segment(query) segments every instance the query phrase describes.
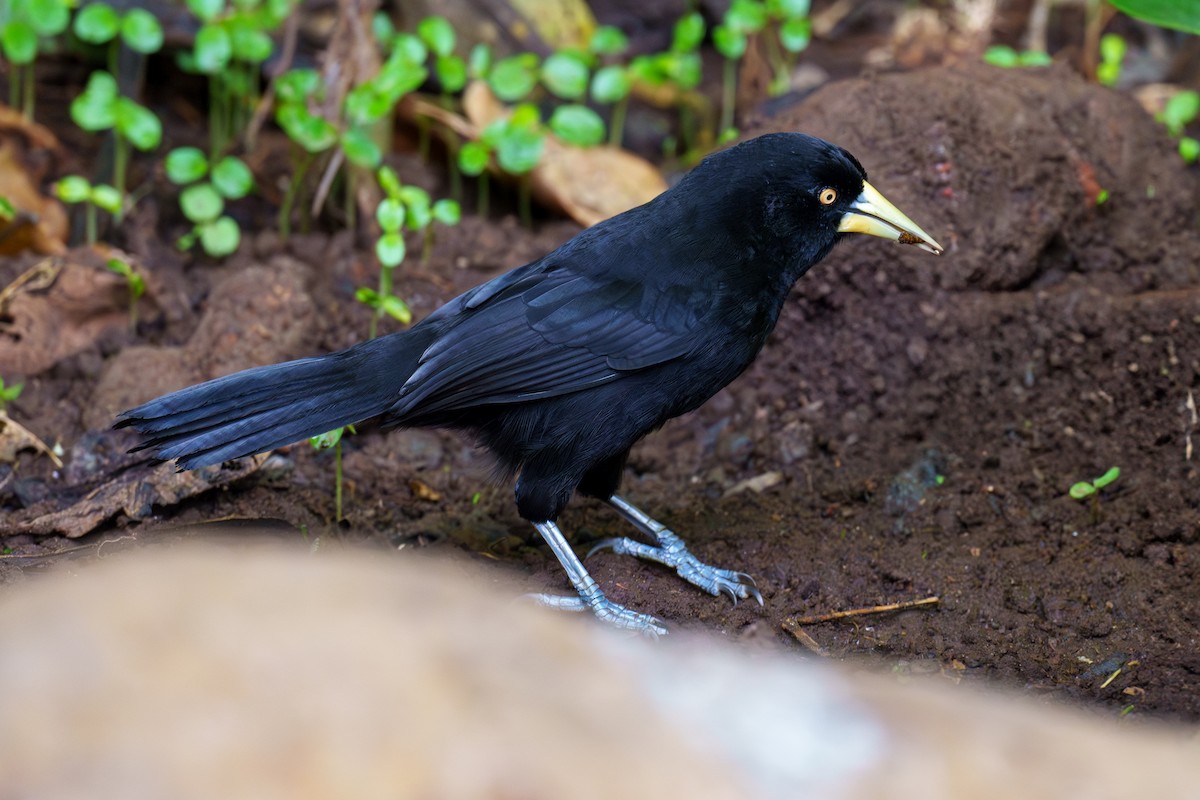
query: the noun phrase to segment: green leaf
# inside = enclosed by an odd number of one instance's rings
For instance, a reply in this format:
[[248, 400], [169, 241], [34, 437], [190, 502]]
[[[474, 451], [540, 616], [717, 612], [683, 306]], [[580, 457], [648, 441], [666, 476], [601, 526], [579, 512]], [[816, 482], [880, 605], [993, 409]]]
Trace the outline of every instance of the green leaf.
[[218, 258], [224, 257], [235, 252], [240, 242], [240, 229], [236, 221], [227, 216], [222, 216], [212, 222], [199, 226], [199, 237], [202, 248], [210, 256]]
[[811, 40], [811, 23], [805, 16], [788, 18], [779, 29], [780, 44], [789, 52], [794, 53], [800, 52], [807, 48]]
[[320, 77], [316, 69], [302, 68], [290, 70], [278, 79], [276, 83], [276, 94], [281, 104], [299, 104], [316, 95], [321, 83]]
[[394, 41], [392, 57], [406, 61], [414, 65], [424, 64], [428, 56], [428, 49], [418, 36], [407, 33], [399, 33]]
[[1051, 57], [1047, 53], [1039, 51], [1026, 51], [1019, 54], [1018, 59], [1019, 66], [1024, 67], [1039, 67], [1050, 66], [1053, 62]]
[[428, 73], [421, 62], [412, 62], [405, 58], [391, 58], [384, 64], [379, 73], [373, 80], [379, 92], [388, 98], [391, 103], [398, 102], [402, 97], [418, 88], [426, 80]]
[[982, 57], [985, 62], [994, 66], [1006, 68], [1012, 68], [1018, 66], [1019, 62], [1019, 56], [1013, 48], [1005, 45], [993, 45], [986, 49]]
[[309, 439], [311, 445], [317, 450], [334, 448], [341, 440], [346, 430], [344, 426], [328, 432]]
[[458, 225], [461, 220], [461, 206], [457, 201], [450, 199], [441, 199], [433, 204], [431, 212], [434, 220], [443, 225], [448, 226], [453, 226]]
[[406, 214], [404, 205], [399, 199], [388, 197], [381, 201], [377, 207], [376, 218], [382, 230], [387, 233], [395, 233], [401, 230], [404, 224]]
[[587, 64], [576, 55], [561, 52], [550, 55], [541, 66], [541, 80], [551, 93], [563, 99], [574, 100], [581, 98], [587, 90], [589, 71]]
[[1081, 500], [1095, 493], [1096, 489], [1090, 482], [1082, 481], [1076, 483], [1070, 487], [1069, 492], [1070, 497], [1077, 500]]
[[406, 220], [409, 230], [423, 230], [432, 222], [431, 203], [430, 198], [427, 192], [419, 187], [409, 185], [402, 188], [400, 194], [400, 199], [407, 208]]
[[593, 110], [585, 106], [576, 104], [568, 104], [556, 108], [549, 121], [549, 126], [559, 138], [570, 144], [582, 147], [592, 147], [603, 141], [605, 133], [604, 121]]
[[463, 174], [470, 176], [478, 176], [486, 170], [490, 162], [490, 149], [480, 141], [472, 141], [464, 144], [458, 153], [458, 160], [459, 168]]
[[146, 285], [142, 276], [138, 273], [127, 263], [119, 259], [114, 258], [107, 261], [107, 268], [112, 271], [124, 277], [127, 283], [132, 300], [137, 301], [145, 292]]
[[1178, 149], [1181, 156], [1186, 163], [1195, 163], [1200, 156], [1200, 140], [1189, 136], [1185, 136], [1179, 139]]
[[706, 28], [703, 16], [698, 12], [693, 11], [680, 18], [674, 26], [671, 46], [671, 50], [675, 52], [690, 52], [695, 50], [699, 47], [703, 40]]
[[169, 180], [178, 185], [186, 185], [201, 179], [207, 173], [209, 165], [206, 156], [196, 147], [180, 147], [169, 152], [165, 160], [165, 171]]
[[616, 65], [603, 67], [596, 72], [593, 78], [591, 88], [591, 98], [597, 102], [608, 104], [615, 103], [625, 98], [630, 91], [631, 83], [628, 74], [623, 67]]
[[372, 32], [376, 42], [379, 46], [389, 50], [396, 34], [396, 29], [393, 21], [391, 17], [388, 13], [381, 11], [377, 11], [372, 18]]
[[254, 188], [254, 181], [253, 174], [243, 161], [234, 156], [225, 156], [213, 167], [212, 176], [212, 182], [215, 189], [226, 199], [233, 200], [242, 198], [249, 194]]
[[0, 221], [8, 221], [14, 218], [16, 214], [16, 207], [6, 198], [0, 195]]
[[28, 13], [25, 19], [40, 37], [52, 37], [63, 33], [67, 28], [70, 22], [70, 13], [68, 5], [64, 0], [28, 0]]
[[468, 63], [468, 71], [470, 76], [475, 79], [483, 80], [490, 71], [493, 59], [490, 47], [484, 43], [479, 43], [474, 46], [469, 54]]
[[3, 50], [4, 56], [14, 65], [26, 65], [31, 63], [35, 60], [37, 53], [37, 33], [31, 25], [23, 20], [10, 20], [0, 31], [0, 46]]
[[456, 38], [454, 29], [448, 20], [441, 16], [434, 15], [422, 19], [418, 24], [417, 31], [419, 36], [437, 56], [448, 56], [454, 50]]
[[215, 221], [221, 214], [224, 209], [224, 200], [213, 186], [208, 183], [200, 183], [184, 189], [179, 198], [180, 207], [187, 219], [199, 225]]
[[355, 299], [371, 308], [378, 308], [380, 305], [380, 295], [375, 290], [368, 287], [359, 287], [355, 293]]
[[1193, 34], [1200, 34], [1200, 4], [1186, 0], [1110, 0], [1112, 5], [1130, 16], [1159, 26], [1182, 31]]
[[344, 102], [344, 108], [347, 119], [351, 124], [359, 126], [368, 126], [383, 118], [393, 107], [391, 99], [384, 93], [380, 91], [377, 82], [369, 81], [354, 88], [348, 93]]
[[768, 15], [774, 18], [786, 20], [805, 17], [809, 14], [811, 5], [810, 0], [767, 0], [766, 7]]
[[97, 45], [105, 44], [114, 39], [119, 33], [121, 22], [119, 15], [109, 4], [101, 2], [96, 2], [82, 8], [76, 15], [73, 26], [73, 30], [76, 36], [83, 41]]
[[628, 46], [628, 38], [622, 30], [614, 26], [608, 25], [602, 25], [595, 28], [589, 43], [589, 50], [594, 54], [614, 56], [624, 53]]
[[343, 132], [341, 140], [341, 147], [347, 159], [354, 165], [372, 170], [379, 165], [382, 160], [382, 153], [380, 148], [367, 132], [357, 127], [353, 127]]
[[511, 174], [518, 175], [531, 171], [540, 160], [544, 151], [544, 135], [539, 131], [522, 128], [510, 128], [499, 140], [496, 151], [497, 161], [500, 167]]
[[104, 71], [95, 71], [91, 75], [83, 93], [73, 101], [70, 107], [70, 114], [73, 121], [84, 130], [95, 132], [112, 128], [116, 122], [117, 83], [112, 75]]
[[444, 56], [439, 56], [435, 63], [435, 70], [444, 92], [451, 93], [457, 93], [465, 87], [468, 77], [467, 64], [459, 56], [451, 54]]
[[244, 18], [231, 20], [227, 27], [230, 40], [231, 58], [251, 64], [260, 64], [264, 62], [270, 57], [273, 50], [273, 42], [268, 34], [254, 26]]
[[377, 170], [376, 175], [380, 186], [389, 197], [398, 199], [402, 189], [402, 184], [397, 174], [391, 167], [384, 165]]
[[203, 25], [196, 35], [194, 45], [195, 62], [197, 69], [206, 74], [214, 74], [223, 70], [228, 64], [232, 56], [232, 43], [228, 33], [220, 24], [210, 24]]
[[186, 0], [186, 4], [189, 9], [197, 17], [203, 22], [210, 22], [223, 12], [225, 8], [225, 0]]
[[288, 105], [278, 108], [276, 119], [290, 138], [310, 153], [320, 153], [332, 147], [338, 140], [337, 130], [325, 119], [312, 115], [302, 106]]
[[[696, 88], [702, 79], [702, 59], [698, 52], [669, 54], [668, 65], [670, 77], [683, 89], [688, 90]], [[743, 38], [743, 49], [746, 42]]]
[[91, 193], [91, 185], [89, 181], [81, 176], [72, 175], [65, 177], [58, 181], [55, 187], [55, 195], [65, 203], [74, 204], [88, 200]]
[[1127, 45], [1125, 39], [1119, 35], [1110, 33], [1101, 37], [1099, 44], [1099, 52], [1102, 61], [1108, 63], [1120, 63], [1124, 59], [1127, 49]]
[[740, 59], [745, 53], [747, 46], [747, 39], [745, 35], [725, 25], [718, 25], [713, 31], [713, 43], [718, 52], [727, 59], [732, 60]]
[[129, 48], [139, 53], [148, 54], [156, 52], [161, 49], [164, 39], [163, 29], [157, 19], [149, 12], [140, 8], [135, 8], [128, 11], [121, 21], [121, 38]]
[[397, 232], [387, 232], [376, 241], [376, 255], [381, 265], [386, 268], [394, 268], [404, 261], [406, 253], [406, 245], [402, 234]]
[[157, 116], [150, 110], [125, 97], [119, 97], [116, 102], [115, 117], [115, 126], [118, 132], [139, 150], [148, 151], [158, 147], [162, 138], [162, 126]]
[[1096, 489], [1100, 489], [1105, 487], [1112, 483], [1120, 477], [1121, 473], [1120, 468], [1114, 466], [1108, 470], [1100, 477], [1094, 479], [1093, 484]]
[[537, 55], [530, 53], [523, 53], [503, 59], [495, 64], [488, 76], [488, 84], [499, 99], [508, 103], [519, 101], [528, 95], [537, 84]]
[[1200, 115], [1200, 94], [1194, 91], [1186, 90], [1178, 92], [1168, 100], [1159, 118], [1167, 127], [1172, 136], [1180, 136], [1185, 127]]
[[764, 27], [767, 21], [766, 10], [762, 3], [757, 0], [734, 0], [721, 23], [736, 33], [747, 35], [756, 33]]
[[406, 325], [412, 322], [412, 315], [410, 309], [400, 298], [393, 295], [390, 295], [383, 298], [381, 307], [384, 312], [398, 321]]
[[124, 201], [120, 193], [112, 186], [105, 184], [99, 184], [92, 187], [89, 198], [90, 202], [97, 207], [111, 214], [115, 215], [119, 213], [124, 205]]

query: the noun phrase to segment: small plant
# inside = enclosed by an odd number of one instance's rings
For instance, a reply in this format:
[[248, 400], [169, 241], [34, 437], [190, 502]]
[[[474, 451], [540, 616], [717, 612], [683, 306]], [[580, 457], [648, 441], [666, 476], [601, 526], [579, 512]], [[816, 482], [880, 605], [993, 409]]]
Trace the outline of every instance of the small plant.
[[93, 185], [85, 177], [75, 175], [65, 177], [56, 183], [54, 191], [57, 197], [67, 204], [85, 204], [85, 228], [87, 244], [92, 245], [96, 244], [98, 231], [97, 209], [104, 210], [118, 220], [122, 208], [123, 198], [115, 188], [106, 184]]
[[[667, 52], [637, 56], [629, 62], [628, 75], [634, 83], [653, 88], [661, 88], [674, 92], [679, 109], [681, 132], [685, 151], [691, 151], [698, 138], [696, 112], [698, 108], [706, 118], [709, 108], [705, 99], [694, 92], [702, 78], [702, 62], [699, 50], [705, 31], [703, 19], [696, 11], [683, 16], [674, 26], [671, 47]], [[677, 149], [673, 144], [670, 149]]]
[[70, 21], [69, 10], [72, 4], [65, 0], [5, 0], [0, 6], [0, 53], [9, 63], [9, 106], [20, 110], [27, 119], [33, 119], [35, 104], [35, 86], [33, 66], [43, 38], [58, 36], [66, 30]]
[[495, 63], [487, 73], [487, 83], [497, 98], [506, 103], [516, 103], [525, 99], [537, 87], [539, 76], [539, 64], [537, 55], [532, 53], [521, 53], [503, 59]]
[[1177, 139], [1179, 153], [1186, 163], [1194, 163], [1200, 155], [1200, 141], [1185, 134], [1186, 126], [1196, 120], [1200, 112], [1200, 92], [1185, 90], [1176, 93], [1167, 103], [1163, 110], [1158, 116], [1158, 120], [1165, 124], [1171, 136]]
[[110, 72], [97, 71], [92, 73], [83, 93], [71, 103], [70, 112], [73, 121], [84, 130], [94, 132], [112, 129], [115, 133], [115, 148], [113, 174], [113, 184], [122, 202], [113, 216], [120, 222], [127, 203], [126, 183], [130, 145], [142, 151], [149, 151], [158, 147], [162, 137], [161, 123], [153, 112], [129, 98], [120, 95], [116, 80]]
[[181, 249], [190, 249], [198, 241], [206, 254], [217, 259], [234, 253], [240, 242], [240, 228], [233, 218], [223, 213], [225, 201], [244, 198], [254, 187], [253, 175], [241, 159], [227, 155], [210, 167], [209, 160], [198, 148], [182, 147], [170, 151], [165, 162], [165, 170], [169, 181], [184, 188], [179, 197], [180, 208], [193, 227], [178, 243]]
[[481, 143], [495, 156], [498, 167], [518, 178], [519, 212], [523, 225], [532, 227], [532, 219], [530, 174], [541, 159], [545, 146], [545, 132], [538, 107], [531, 104], [521, 104], [514, 108], [508, 117], [494, 121], [485, 128], [481, 136]]
[[344, 519], [343, 510], [343, 481], [342, 438], [347, 431], [352, 434], [356, 433], [353, 425], [348, 425], [309, 439], [315, 450], [333, 449], [335, 456], [335, 521], [340, 523]]
[[[621, 145], [632, 83], [627, 69], [624, 65], [615, 63], [600, 66], [592, 76], [590, 94], [593, 101], [601, 104], [612, 105], [613, 109], [609, 127], [609, 144], [617, 147]], [[628, 39], [621, 30], [612, 26], [599, 26], [592, 35], [588, 48], [596, 60], [618, 57], [628, 49]]]
[[15, 401], [19, 397], [22, 392], [24, 387], [24, 383], [6, 384], [2, 376], [0, 379], [0, 414], [7, 414], [7, 404]]
[[987, 48], [983, 55], [983, 60], [987, 63], [998, 67], [1009, 68], [1049, 66], [1052, 62], [1049, 55], [1040, 51], [1027, 51], [1019, 52], [1007, 45], [994, 45]]
[[1100, 62], [1097, 67], [1096, 72], [1097, 79], [1102, 85], [1111, 87], [1115, 86], [1119, 78], [1122, 65], [1127, 49], [1126, 39], [1118, 35], [1109, 33], [1101, 37], [1099, 44], [1099, 52]]
[[140, 8], [133, 8], [121, 14], [106, 2], [92, 2], [81, 9], [74, 19], [72, 30], [81, 41], [98, 46], [107, 46], [107, 66], [110, 73], [117, 76], [119, 47], [121, 43], [140, 54], [150, 54], [158, 51], [162, 46], [164, 38], [162, 27], [152, 13]]
[[1069, 494], [1074, 500], [1081, 501], [1090, 498], [1090, 519], [1092, 524], [1096, 524], [1101, 519], [1099, 503], [1100, 490], [1115, 482], [1120, 476], [1121, 472], [1120, 468], [1114, 466], [1102, 475], [1091, 481], [1080, 481], [1070, 487]]
[[112, 258], [107, 261], [107, 268], [125, 278], [129, 293], [129, 307], [130, 327], [131, 331], [136, 332], [138, 317], [138, 302], [145, 292], [145, 279], [128, 263], [122, 259]]

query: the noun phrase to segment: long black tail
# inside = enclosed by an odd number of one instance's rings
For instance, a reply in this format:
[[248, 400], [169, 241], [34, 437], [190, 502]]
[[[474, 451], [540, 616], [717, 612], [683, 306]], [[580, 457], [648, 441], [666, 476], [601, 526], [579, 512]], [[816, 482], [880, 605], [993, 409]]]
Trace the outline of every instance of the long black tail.
[[171, 393], [119, 414], [117, 427], [133, 427], [147, 439], [137, 449], [151, 449], [163, 460], [175, 459], [181, 468], [189, 469], [270, 450], [384, 413], [396, 400], [404, 383], [416, 368], [429, 339], [420, 329], [371, 340], [332, 354], [250, 369]]

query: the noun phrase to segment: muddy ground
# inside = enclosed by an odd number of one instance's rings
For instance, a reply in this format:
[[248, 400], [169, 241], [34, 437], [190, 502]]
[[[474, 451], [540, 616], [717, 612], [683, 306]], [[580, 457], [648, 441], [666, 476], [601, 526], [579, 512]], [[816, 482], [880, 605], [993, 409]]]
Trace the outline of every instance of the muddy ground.
[[[922, 71], [832, 84], [751, 130], [800, 129], [837, 140], [864, 162], [874, 185], [949, 248], [942, 258], [856, 236], [801, 281], [765, 351], [751, 370], [696, 413], [671, 423], [634, 449], [623, 493], [686, 537], [701, 558], [754, 575], [766, 607], [705, 596], [660, 567], [601, 552], [586, 562], [609, 597], [683, 629], [705, 630], [755, 646], [771, 640], [811, 657], [782, 624], [790, 617], [938, 596], [938, 606], [804, 627], [829, 656], [978, 682], [989, 680], [1119, 713], [1200, 720], [1200, 516], [1194, 443], [1200, 362], [1196, 172], [1185, 169], [1162, 131], [1129, 97], [1082, 82], [1067, 71], [1005, 71], [982, 67]], [[28, 452], [0, 480], [6, 550], [0, 576], [10, 581], [55, 561], [52, 552], [95, 553], [100, 542], [158, 540], [194, 523], [226, 518], [271, 520], [276, 535], [303, 544], [377, 548], [403, 558], [417, 548], [465, 556], [520, 575], [531, 590], [569, 590], [555, 559], [514, 512], [510, 486], [491, 482], [489, 459], [453, 434], [424, 431], [381, 432], [368, 424], [346, 440], [347, 522], [333, 526], [332, 455], [298, 444], [249, 476], [174, 502], [145, 484], [142, 499], [80, 539], [19, 532], [130, 467], [128, 435], [106, 430], [115, 412], [169, 389], [250, 365], [341, 348], [365, 336], [368, 312], [352, 300], [354, 288], [374, 281], [371, 257], [346, 234], [297, 236], [285, 244], [264, 231], [221, 266], [179, 255], [171, 246], [177, 220], [140, 219], [133, 230], [168, 230], [168, 236], [131, 235], [127, 248], [153, 271], [136, 336], [110, 307], [83, 348], [30, 375], [10, 415], [67, 452], [63, 471]], [[428, 265], [406, 267], [398, 289], [420, 318], [457, 293], [546, 251], [578, 231], [571, 223], [543, 219], [531, 233], [508, 218], [483, 221], [468, 215], [461, 227], [439, 238]], [[600, 539], [630, 533], [608, 510], [581, 499], [561, 521], [580, 553]], [[1118, 466], [1123, 474], [1092, 504], [1067, 497], [1069, 485]], [[6, 285], [36, 259], [0, 259], [0, 282]], [[415, 162], [401, 167], [406, 180], [436, 183], [440, 178]]]

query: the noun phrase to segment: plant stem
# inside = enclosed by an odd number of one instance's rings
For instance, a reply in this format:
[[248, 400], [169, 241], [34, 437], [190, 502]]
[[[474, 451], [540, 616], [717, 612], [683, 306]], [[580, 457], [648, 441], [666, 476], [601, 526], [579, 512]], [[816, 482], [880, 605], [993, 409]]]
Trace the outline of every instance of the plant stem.
[[766, 44], [768, 60], [772, 68], [773, 77], [769, 87], [769, 93], [773, 96], [781, 95], [787, 90], [789, 79], [787, 67], [778, 38], [778, 32], [774, 29], [765, 31], [761, 34]]
[[86, 239], [88, 245], [94, 245], [97, 240], [97, 213], [96, 206], [90, 202], [85, 203], [85, 221]]
[[719, 141], [726, 131], [734, 127], [735, 119], [736, 88], [736, 80], [737, 76], [736, 61], [732, 59], [726, 59], [724, 67], [722, 98], [722, 108], [720, 128], [717, 132], [717, 137]]
[[479, 175], [477, 189], [478, 193], [477, 202], [477, 213], [480, 218], [487, 218], [489, 210], [489, 176], [486, 170]]
[[287, 190], [281, 204], [279, 215], [279, 228], [281, 240], [286, 241], [290, 235], [290, 221], [291, 213], [306, 173], [313, 160], [313, 155], [305, 151], [298, 161]]
[[129, 158], [129, 144], [121, 134], [114, 129], [115, 144], [114, 149], [114, 186], [120, 199], [120, 205], [114, 216], [118, 224], [122, 221], [125, 209], [126, 197], [126, 175]]
[[343, 519], [343, 477], [342, 442], [340, 438], [335, 446], [335, 522], [340, 523]]
[[610, 125], [609, 144], [615, 147], [620, 147], [623, 139], [623, 130], [629, 102], [629, 98], [627, 94], [626, 96], [617, 102], [613, 109]]
[[523, 226], [527, 229], [532, 229], [531, 190], [531, 180], [530, 173], [526, 172], [519, 176], [518, 190], [519, 215]]
[[24, 79], [25, 85], [23, 93], [23, 113], [26, 119], [32, 121], [34, 113], [35, 97], [35, 76], [33, 64], [28, 64], [22, 71]]
[[434, 243], [433, 226], [432, 221], [425, 229], [423, 233], [422, 265], [428, 265], [431, 256]]

